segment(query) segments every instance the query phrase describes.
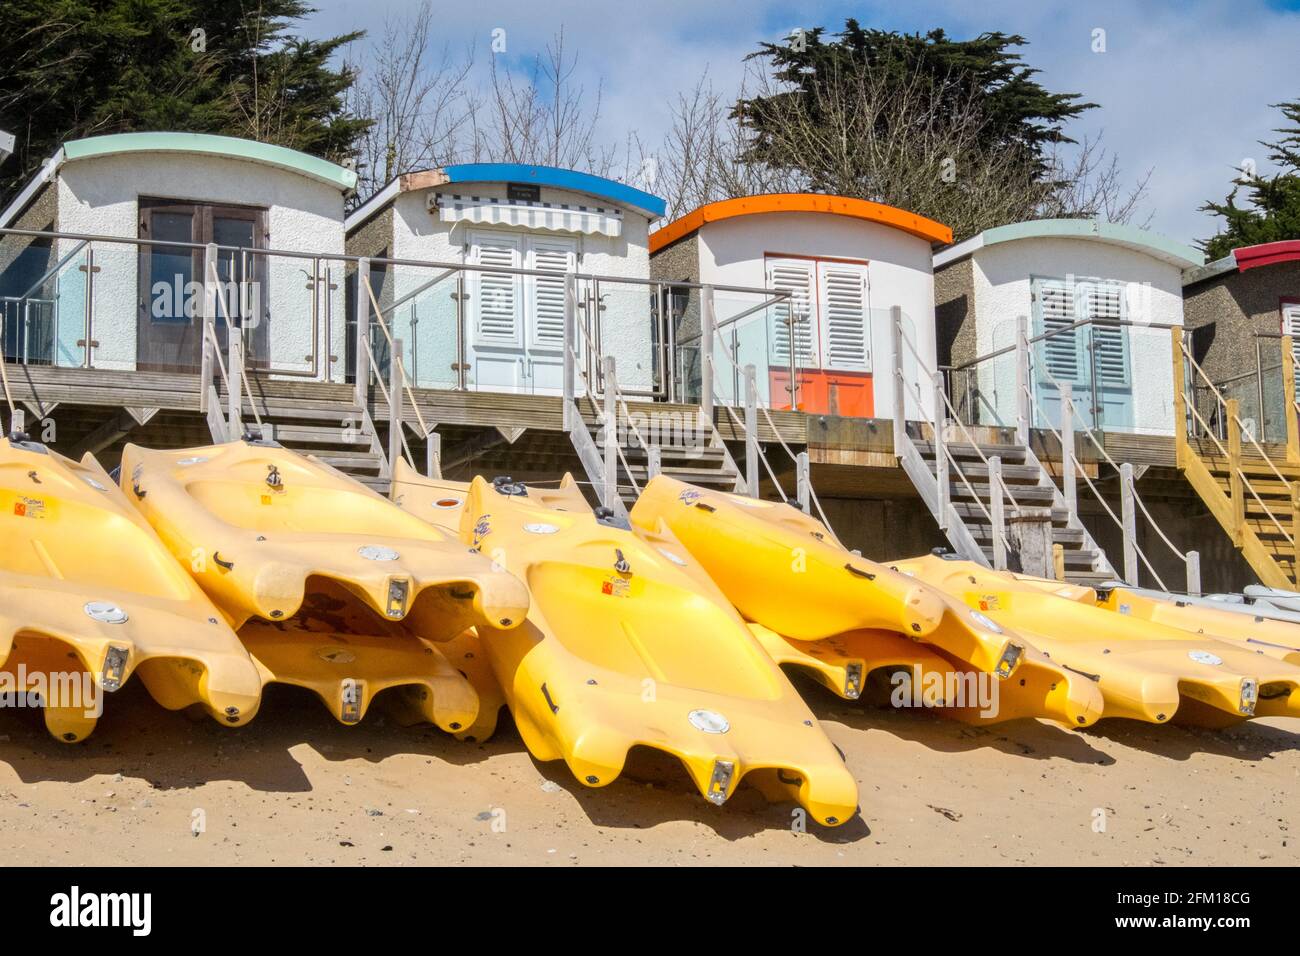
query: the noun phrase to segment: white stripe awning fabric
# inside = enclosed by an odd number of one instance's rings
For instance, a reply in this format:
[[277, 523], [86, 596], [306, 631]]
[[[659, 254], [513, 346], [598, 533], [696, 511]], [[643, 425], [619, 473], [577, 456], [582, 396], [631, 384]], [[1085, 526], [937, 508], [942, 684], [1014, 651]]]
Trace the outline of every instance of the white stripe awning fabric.
[[623, 218], [621, 210], [552, 203], [513, 201], [495, 198], [436, 193], [431, 197], [430, 208], [436, 206], [440, 220], [451, 223], [462, 222], [512, 226], [535, 230], [602, 235], [617, 237], [622, 234]]

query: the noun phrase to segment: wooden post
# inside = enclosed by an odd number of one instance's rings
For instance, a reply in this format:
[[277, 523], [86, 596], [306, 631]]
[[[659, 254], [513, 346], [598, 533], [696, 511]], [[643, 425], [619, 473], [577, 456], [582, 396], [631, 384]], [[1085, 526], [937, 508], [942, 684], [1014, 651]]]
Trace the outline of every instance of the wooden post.
[[757, 435], [758, 430], [756, 372], [754, 364], [747, 364], [744, 368], [746, 469], [747, 493], [752, 498], [760, 498], [759, 445]]
[[1124, 580], [1131, 586], [1138, 586], [1138, 566], [1133, 466], [1126, 461], [1120, 465], [1121, 487], [1121, 517], [1123, 536], [1124, 570]]
[[811, 503], [810, 460], [808, 452], [804, 451], [796, 454], [796, 492], [798, 505], [805, 514], [810, 514]]
[[1186, 459], [1187, 433], [1187, 413], [1185, 388], [1186, 374], [1182, 349], [1182, 329], [1180, 325], [1171, 329], [1171, 344], [1173, 379], [1174, 413], [1175, 465], [1179, 468], [1183, 468]]
[[1200, 564], [1199, 551], [1187, 551], [1186, 556], [1187, 588], [1188, 595], [1198, 595], [1202, 593], [1201, 587]]
[[705, 419], [712, 424], [714, 409], [713, 386], [713, 353], [715, 333], [715, 301], [714, 290], [711, 285], [704, 285], [701, 289], [701, 351], [700, 355], [701, 387], [700, 405]]
[[575, 420], [582, 424], [574, 406], [576, 391], [576, 349], [577, 333], [576, 320], [577, 302], [576, 273], [570, 272], [565, 274], [563, 345], [563, 391], [562, 426], [567, 433], [573, 432]]
[[937, 482], [938, 522], [940, 530], [946, 532], [948, 528], [948, 505], [950, 492], [949, 477], [949, 464], [946, 449], [946, 406], [944, 400], [944, 390], [942, 374], [935, 381], [934, 395], [935, 413], [933, 428], [933, 439]]
[[1289, 463], [1300, 463], [1300, 422], [1297, 418], [1295, 372], [1293, 361], [1293, 338], [1284, 334], [1281, 339], [1281, 362], [1283, 395], [1282, 406], [1284, 410], [1286, 425], [1286, 456]]
[[1053, 543], [1052, 548], [1052, 557], [1053, 575], [1056, 580], [1062, 581], [1066, 581], [1066, 575], [1064, 549], [1063, 545], [1059, 543]]
[[1032, 412], [1029, 393], [1030, 383], [1028, 328], [1027, 318], [1022, 315], [1016, 318], [1016, 422], [1017, 440], [1021, 445], [1028, 446], [1029, 442]]
[[216, 308], [216, 280], [217, 246], [209, 243], [205, 248], [203, 263], [203, 295], [202, 313], [199, 319], [199, 333], [201, 337], [201, 362], [199, 387], [200, 395], [199, 411], [204, 414], [209, 411], [209, 389], [213, 381], [214, 369], [214, 341], [211, 334], [215, 328], [214, 320]]
[[901, 458], [906, 436], [906, 396], [904, 384], [903, 357], [902, 311], [900, 306], [892, 306], [890, 310], [890, 322], [892, 347], [893, 377], [893, 453], [896, 458]]
[[1235, 546], [1241, 548], [1244, 542], [1245, 516], [1245, 499], [1241, 468], [1242, 462], [1242, 453], [1241, 432], [1239, 420], [1239, 400], [1234, 398], [1226, 400], [1227, 429], [1229, 461], [1229, 483], [1233, 520], [1231, 536]]
[[617, 497], [618, 438], [617, 409], [617, 391], [615, 371], [615, 360], [613, 356], [605, 356], [603, 360], [604, 384], [604, 462], [602, 503], [607, 507], [613, 507], [612, 503]]
[[396, 463], [402, 456], [402, 432], [403, 424], [401, 364], [403, 352], [403, 340], [397, 337], [392, 343], [388, 381], [389, 413], [389, 431], [388, 454], [390, 467], [395, 469]]
[[999, 570], [1007, 570], [1007, 557], [1005, 537], [1005, 518], [1002, 487], [1001, 456], [991, 456], [989, 460], [989, 485], [992, 543], [994, 555], [994, 569]]
[[1300, 573], [1300, 485], [1293, 482], [1291, 486], [1290, 502], [1291, 512], [1291, 527], [1290, 531], [1293, 544], [1293, 582], [1300, 583], [1300, 578], [1296, 578]]
[[355, 315], [355, 334], [356, 338], [355, 357], [355, 401], [358, 408], [364, 409], [368, 408], [369, 383], [371, 371], [368, 347], [369, 342], [370, 302], [369, 298], [370, 280], [370, 259], [362, 258], [357, 261]]

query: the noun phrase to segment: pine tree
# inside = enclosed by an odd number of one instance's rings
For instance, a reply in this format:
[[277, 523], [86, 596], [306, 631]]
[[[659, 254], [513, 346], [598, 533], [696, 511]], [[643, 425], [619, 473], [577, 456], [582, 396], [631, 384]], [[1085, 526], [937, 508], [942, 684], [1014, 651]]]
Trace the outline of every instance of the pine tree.
[[293, 26], [313, 10], [299, 0], [0, 0], [0, 127], [16, 135], [16, 153], [0, 169], [0, 196], [10, 196], [65, 140], [117, 132], [159, 130], [217, 133], [256, 139], [339, 160], [351, 153], [355, 139], [370, 121], [348, 114], [342, 96], [356, 77], [347, 67], [336, 69], [329, 63], [341, 47], [362, 35], [354, 33], [319, 41], [293, 35]]
[[[1211, 261], [1229, 255], [1234, 248], [1290, 239], [1300, 239], [1300, 101], [1273, 104], [1291, 125], [1274, 129], [1283, 136], [1276, 143], [1260, 143], [1270, 150], [1269, 159], [1280, 168], [1271, 178], [1245, 172], [1233, 180], [1233, 189], [1222, 203], [1207, 202], [1200, 208], [1224, 219], [1222, 231], [1201, 244]], [[1237, 195], [1244, 189], [1249, 206], [1237, 206]]]

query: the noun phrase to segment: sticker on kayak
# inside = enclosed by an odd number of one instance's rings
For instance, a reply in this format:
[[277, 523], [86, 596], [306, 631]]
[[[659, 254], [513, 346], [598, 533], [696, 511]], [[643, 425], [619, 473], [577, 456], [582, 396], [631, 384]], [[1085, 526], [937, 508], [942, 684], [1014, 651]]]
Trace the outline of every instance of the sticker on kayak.
[[1131, 606], [1127, 603], [1120, 603], [1118, 608], [1118, 612], [1123, 615], [1127, 615], [1131, 614]]
[[523, 527], [524, 531], [531, 534], [546, 535], [555, 534], [560, 530], [558, 526], [547, 523], [526, 523]]
[[53, 507], [45, 499], [18, 494], [10, 496], [10, 505], [8, 509], [14, 516], [39, 520], [43, 520], [50, 516]]
[[701, 496], [701, 492], [695, 489], [684, 489], [679, 495], [679, 499], [683, 504], [690, 505], [697, 501]]
[[620, 597], [626, 597], [630, 594], [631, 580], [620, 577], [611, 577], [602, 580], [601, 587], [601, 593], [605, 595]]
[[670, 551], [662, 548], [657, 548], [660, 554], [673, 563], [679, 566], [685, 567], [687, 563], [685, 560]]
[[981, 595], [967, 595], [967, 604], [981, 611], [996, 611], [1006, 609], [1007, 603], [1004, 599], [1004, 595], [998, 594], [985, 594]]
[[378, 562], [386, 562], [395, 560], [399, 557], [399, 553], [394, 549], [383, 546], [369, 545], [358, 548], [358, 554], [365, 559]]
[[473, 529], [473, 536], [472, 547], [475, 551], [480, 548], [482, 539], [486, 537], [491, 531], [490, 524], [490, 514], [483, 514], [477, 521]]
[[1198, 650], [1188, 651], [1188, 657], [1195, 662], [1211, 666], [1217, 666], [1223, 663], [1222, 659], [1216, 655], [1207, 651]]

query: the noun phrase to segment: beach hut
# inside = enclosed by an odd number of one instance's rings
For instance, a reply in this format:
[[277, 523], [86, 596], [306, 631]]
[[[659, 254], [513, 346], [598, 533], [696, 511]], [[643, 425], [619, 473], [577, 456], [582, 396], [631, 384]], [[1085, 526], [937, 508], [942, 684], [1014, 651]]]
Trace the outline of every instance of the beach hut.
[[[744, 397], [736, 368], [754, 364], [760, 400], [774, 408], [796, 407], [813, 414], [888, 418], [894, 415], [894, 388], [887, 375], [901, 360], [893, 354], [890, 309], [900, 308], [908, 343], [931, 369], [935, 358], [932, 263], [932, 246], [952, 241], [949, 227], [904, 210], [860, 199], [816, 194], [777, 194], [738, 198], [707, 204], [653, 232], [650, 237], [651, 274], [660, 281], [713, 285], [715, 322], [720, 344], [714, 344], [715, 388], [725, 402]], [[692, 342], [698, 351], [700, 309], [685, 295], [673, 333], [680, 353], [690, 360]], [[924, 409], [932, 407], [933, 391], [918, 380], [916, 355], [901, 357], [910, 387], [919, 387]], [[765, 287], [786, 296], [764, 308], [762, 298], [741, 288]]]
[[1170, 329], [1183, 322], [1183, 271], [1200, 265], [1204, 258], [1196, 250], [1143, 229], [1085, 219], [1032, 220], [993, 228], [939, 251], [934, 257], [936, 315], [939, 363], [950, 366], [951, 393], [965, 421], [989, 425], [1014, 425], [1017, 410], [1016, 329], [1023, 319], [1029, 340], [1035, 426], [1058, 424], [1060, 387], [1070, 385], [1081, 423], [1106, 430], [1147, 434], [1173, 433], [1173, 395]]

